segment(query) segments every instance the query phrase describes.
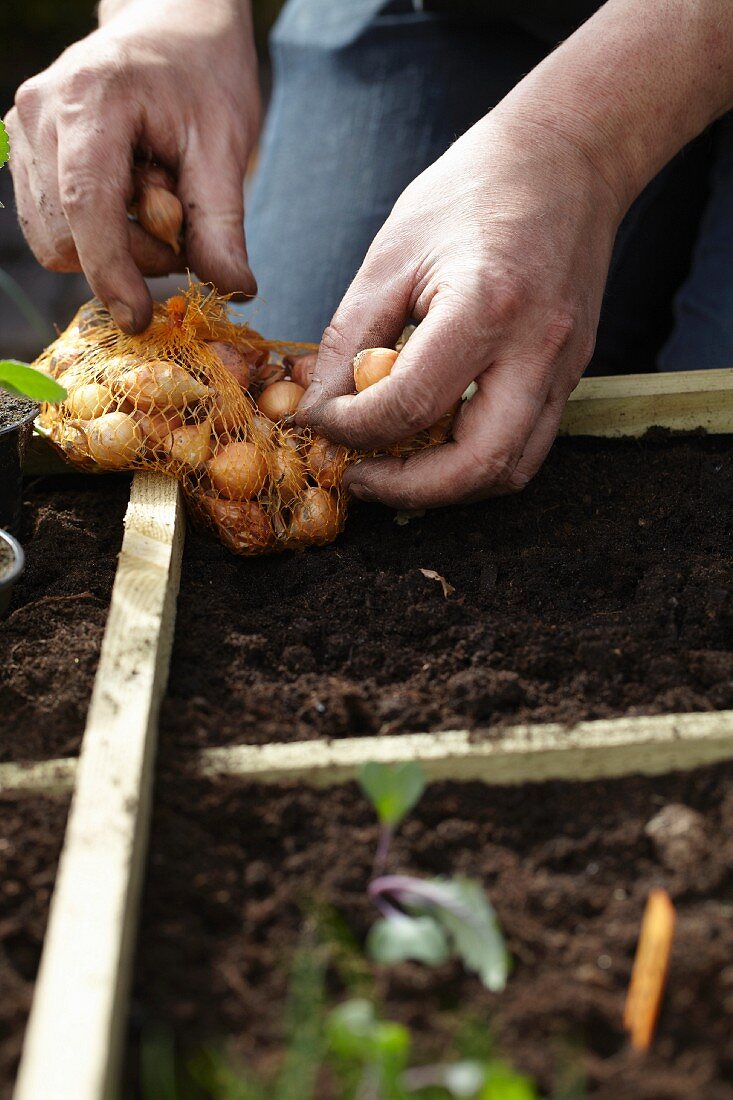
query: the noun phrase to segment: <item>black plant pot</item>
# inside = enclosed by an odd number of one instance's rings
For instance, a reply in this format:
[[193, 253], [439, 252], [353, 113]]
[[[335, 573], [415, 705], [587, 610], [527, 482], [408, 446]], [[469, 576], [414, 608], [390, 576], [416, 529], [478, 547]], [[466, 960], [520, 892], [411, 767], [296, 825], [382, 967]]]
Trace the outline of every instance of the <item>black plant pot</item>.
[[9, 604], [14, 586], [22, 574], [24, 566], [24, 554], [22, 548], [15, 538], [6, 531], [0, 530], [0, 618], [4, 614]]
[[32, 435], [34, 419], [39, 409], [34, 405], [22, 412], [17, 420], [10, 424], [0, 428], [0, 526], [14, 534], [19, 533], [22, 497], [22, 469], [24, 453]]

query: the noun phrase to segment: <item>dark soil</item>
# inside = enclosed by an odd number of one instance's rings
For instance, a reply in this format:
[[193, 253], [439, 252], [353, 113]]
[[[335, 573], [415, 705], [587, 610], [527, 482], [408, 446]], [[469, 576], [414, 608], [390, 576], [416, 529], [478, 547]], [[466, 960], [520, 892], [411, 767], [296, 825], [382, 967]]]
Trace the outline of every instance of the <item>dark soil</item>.
[[[410, 963], [375, 974], [375, 990], [387, 1014], [414, 1028], [418, 1061], [450, 1052], [454, 1034], [471, 1016], [495, 1034], [500, 1050], [550, 1092], [570, 1060], [587, 1075], [587, 1096], [609, 1100], [731, 1100], [733, 1086], [733, 765], [673, 777], [578, 784], [558, 783], [499, 789], [477, 784], [433, 784], [397, 837], [390, 868], [428, 876], [460, 873], [480, 879], [498, 911], [515, 965], [505, 993], [492, 996], [455, 963], [432, 970]], [[281, 1052], [288, 970], [307, 913], [320, 905], [334, 909], [360, 944], [376, 915], [365, 894], [375, 848], [376, 830], [372, 811], [353, 786], [327, 792], [199, 782], [168, 777], [158, 787], [133, 1003], [133, 1033], [162, 1021], [176, 1031], [182, 1056], [203, 1042], [224, 1040], [249, 1069], [272, 1070]], [[623, 1003], [645, 899], [655, 884], [667, 887], [679, 913], [666, 1001], [653, 1050], [645, 1059], [630, 1053], [621, 1026]], [[335, 965], [329, 975], [329, 996], [334, 1002], [348, 991]]]
[[20, 422], [38, 408], [35, 403], [24, 398], [10, 394], [0, 388], [0, 431]]
[[0, 794], [0, 1100], [9, 1100], [40, 955], [67, 812], [66, 801], [16, 794]]
[[[732, 438], [610, 442], [565, 441], [558, 444], [535, 482], [520, 496], [436, 512], [399, 527], [390, 512], [378, 506], [353, 506], [344, 536], [325, 549], [261, 559], [238, 559], [204, 535], [190, 537], [186, 551], [169, 694], [163, 708], [164, 737], [174, 751], [197, 744], [261, 742], [550, 720], [570, 721], [626, 714], [719, 709], [733, 706], [733, 442]], [[421, 574], [422, 569], [438, 571], [456, 590], [446, 599], [440, 583]]]
[[26, 553], [26, 569], [14, 591], [10, 609], [0, 624], [0, 712], [4, 717], [0, 742], [0, 761], [49, 758], [77, 753], [92, 688], [122, 536], [122, 522], [129, 493], [128, 477], [65, 477], [36, 479], [26, 485], [22, 539]]

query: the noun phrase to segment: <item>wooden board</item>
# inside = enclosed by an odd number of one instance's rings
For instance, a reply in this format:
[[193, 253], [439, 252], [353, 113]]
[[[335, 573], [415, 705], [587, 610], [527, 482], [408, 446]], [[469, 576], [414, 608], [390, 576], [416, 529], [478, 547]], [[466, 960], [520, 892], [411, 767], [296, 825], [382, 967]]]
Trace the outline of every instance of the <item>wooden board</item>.
[[109, 1100], [118, 1067], [137, 908], [147, 838], [158, 708], [167, 677], [184, 534], [183, 512], [177, 483], [158, 474], [136, 475], [125, 520], [125, 533], [77, 773], [77, 777], [15, 1093], [15, 1100]]
[[[436, 732], [222, 747], [201, 751], [191, 772], [206, 778], [233, 777], [265, 783], [296, 782], [322, 787], [351, 780], [363, 763], [372, 760], [395, 763], [410, 760], [420, 761], [431, 779], [479, 780], [497, 786], [554, 779], [583, 780], [637, 773], [650, 775], [697, 767], [733, 758], [733, 711], [626, 717], [588, 721], [569, 727], [555, 723], [515, 725], [493, 730], [453, 730]], [[64, 794], [73, 784], [75, 760], [0, 765], [0, 790], [42, 791], [47, 794]]]
[[568, 402], [560, 428], [561, 434], [615, 437], [643, 435], [650, 427], [662, 427], [677, 431], [690, 431], [702, 429], [710, 433], [733, 433], [733, 368], [722, 369], [591, 378], [583, 378]]
[[518, 725], [492, 731], [454, 731], [231, 747], [206, 750], [199, 756], [199, 773], [207, 777], [230, 776], [267, 783], [297, 781], [318, 787], [352, 780], [362, 764], [371, 760], [390, 763], [418, 760], [430, 779], [477, 780], [499, 785], [557, 779], [580, 780], [640, 773], [650, 775], [697, 767], [733, 757], [733, 711], [710, 713], [645, 716], [583, 722], [569, 728], [555, 723]]

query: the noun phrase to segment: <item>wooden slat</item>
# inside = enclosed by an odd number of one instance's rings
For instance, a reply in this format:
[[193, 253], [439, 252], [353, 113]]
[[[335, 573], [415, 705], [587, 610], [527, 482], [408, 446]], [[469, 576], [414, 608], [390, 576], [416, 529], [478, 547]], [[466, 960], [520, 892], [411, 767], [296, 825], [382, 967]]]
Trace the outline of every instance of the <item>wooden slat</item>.
[[11, 791], [20, 791], [29, 793], [41, 793], [47, 795], [63, 795], [72, 790], [76, 773], [77, 760], [73, 758], [60, 758], [60, 759], [0, 764], [0, 794]]
[[554, 723], [513, 726], [493, 731], [453, 731], [248, 746], [236, 746], [205, 750], [199, 758], [199, 772], [206, 777], [229, 776], [266, 783], [297, 781], [324, 787], [352, 779], [362, 764], [371, 760], [389, 763], [419, 760], [429, 779], [478, 780], [497, 785], [537, 782], [550, 779], [583, 780], [637, 773], [651, 775], [692, 768], [733, 758], [733, 710], [725, 712], [646, 716], [582, 722], [569, 728]]
[[[432, 779], [477, 780], [499, 785], [552, 779], [575, 780], [619, 776], [636, 772], [650, 775], [697, 767], [733, 758], [733, 711], [626, 717], [588, 721], [569, 727], [554, 723], [517, 725], [491, 730], [464, 730], [226, 747], [202, 750], [192, 772], [205, 777], [233, 777], [265, 783], [297, 781], [320, 787], [351, 780], [362, 763], [372, 760], [385, 762], [420, 761]], [[0, 765], [0, 790], [16, 790], [51, 794], [67, 792], [73, 782], [75, 760], [64, 760], [41, 763]]]
[[158, 706], [167, 677], [184, 531], [183, 513], [177, 482], [148, 473], [135, 476], [125, 523], [125, 531], [82, 749], [45, 942], [14, 1100], [108, 1100], [116, 1074], [125, 1010], [138, 898], [147, 839]]
[[615, 437], [643, 435], [650, 427], [661, 427], [679, 431], [691, 431], [699, 429], [716, 434], [733, 432], [733, 368], [722, 369], [582, 379], [568, 402], [560, 428], [561, 434]]

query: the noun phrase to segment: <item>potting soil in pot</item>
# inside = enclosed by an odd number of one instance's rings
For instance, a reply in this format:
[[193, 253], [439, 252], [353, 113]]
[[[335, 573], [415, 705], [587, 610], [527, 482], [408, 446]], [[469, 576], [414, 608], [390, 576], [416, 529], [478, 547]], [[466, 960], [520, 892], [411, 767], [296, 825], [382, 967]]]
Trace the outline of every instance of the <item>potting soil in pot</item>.
[[32, 402], [25, 399], [8, 393], [0, 388], [0, 431], [17, 423], [31, 413], [37, 406]]

